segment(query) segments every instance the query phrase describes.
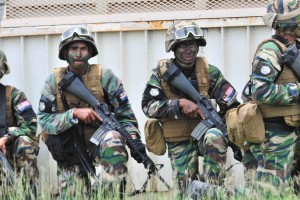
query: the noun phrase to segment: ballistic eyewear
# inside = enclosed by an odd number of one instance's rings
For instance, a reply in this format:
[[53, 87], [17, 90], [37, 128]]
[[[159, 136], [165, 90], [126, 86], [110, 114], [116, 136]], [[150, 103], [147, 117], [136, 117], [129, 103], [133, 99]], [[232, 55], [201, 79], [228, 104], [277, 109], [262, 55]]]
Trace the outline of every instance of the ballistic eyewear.
[[175, 35], [176, 39], [184, 39], [188, 38], [188, 37], [190, 33], [195, 37], [203, 37], [203, 33], [201, 29], [199, 27], [195, 26], [185, 26], [187, 27], [182, 27], [175, 32]]
[[93, 39], [93, 37], [91, 33], [91, 32], [86, 29], [82, 27], [73, 27], [68, 29], [61, 35], [60, 40], [61, 41], [62, 41], [72, 38], [74, 35], [75, 34], [79, 36], [80, 37], [85, 37]]

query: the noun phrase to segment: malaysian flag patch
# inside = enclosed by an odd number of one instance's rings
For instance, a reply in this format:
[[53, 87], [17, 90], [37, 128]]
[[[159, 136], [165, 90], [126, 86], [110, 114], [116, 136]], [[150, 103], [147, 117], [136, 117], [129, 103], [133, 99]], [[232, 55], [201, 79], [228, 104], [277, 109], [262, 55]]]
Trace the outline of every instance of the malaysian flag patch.
[[223, 100], [225, 101], [227, 106], [229, 106], [233, 103], [236, 98], [237, 94], [235, 90], [231, 85], [230, 88], [229, 86], [225, 92], [224, 97], [223, 95]]
[[127, 100], [127, 95], [125, 91], [124, 92], [120, 94], [120, 100], [123, 101]]
[[26, 100], [17, 105], [17, 108], [20, 113], [32, 107], [31, 106], [31, 105], [28, 100]]

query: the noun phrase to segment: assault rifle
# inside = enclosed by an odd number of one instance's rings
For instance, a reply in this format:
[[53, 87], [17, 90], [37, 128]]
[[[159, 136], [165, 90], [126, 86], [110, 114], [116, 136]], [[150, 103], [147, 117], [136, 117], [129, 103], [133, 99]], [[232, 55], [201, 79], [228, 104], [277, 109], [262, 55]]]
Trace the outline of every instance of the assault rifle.
[[[99, 142], [104, 133], [108, 131], [114, 130], [118, 132], [123, 136], [126, 141], [127, 145], [131, 151], [138, 155], [142, 162], [145, 168], [148, 169], [148, 178], [140, 191], [136, 190], [133, 195], [140, 193], [145, 191], [148, 181], [152, 174], [157, 176], [162, 183], [166, 186], [169, 191], [170, 187], [166, 182], [158, 173], [158, 169], [154, 163], [148, 156], [146, 153], [140, 151], [138, 145], [137, 147], [136, 139], [133, 139], [126, 129], [120, 124], [114, 115], [109, 109], [108, 105], [104, 102], [97, 100], [89, 90], [80, 80], [76, 75], [69, 71], [62, 80], [59, 85], [59, 89], [65, 90], [81, 99], [93, 107], [95, 111], [100, 117], [102, 120], [99, 126], [99, 127], [90, 139], [91, 142], [97, 146], [99, 145]], [[159, 164], [160, 168], [162, 168], [164, 164]]]
[[[169, 83], [193, 99], [196, 103], [198, 107], [203, 113], [205, 118], [201, 120], [201, 121], [193, 131], [191, 134], [192, 137], [198, 140], [202, 137], [204, 133], [211, 128], [216, 128], [220, 130], [227, 139], [228, 137], [227, 128], [222, 118], [212, 105], [209, 99], [198, 92], [189, 81], [177, 67], [172, 61], [170, 67], [162, 74], [161, 78], [165, 81]], [[241, 153], [238, 147], [229, 141], [229, 145], [232, 149], [234, 153], [234, 157], [241, 162]]]
[[7, 177], [8, 183], [12, 184], [14, 180], [14, 172], [6, 157], [0, 149], [0, 162], [1, 174], [2, 172], [6, 175], [4, 176]]

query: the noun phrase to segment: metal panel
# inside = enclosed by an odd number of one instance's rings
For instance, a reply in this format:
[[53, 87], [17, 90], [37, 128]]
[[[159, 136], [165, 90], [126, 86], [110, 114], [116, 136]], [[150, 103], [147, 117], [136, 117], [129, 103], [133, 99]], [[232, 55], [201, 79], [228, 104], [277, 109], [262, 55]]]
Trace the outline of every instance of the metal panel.
[[2, 19], [2, 15], [1, 11], [4, 12], [2, 27], [34, 26], [85, 23], [123, 22], [134, 21], [168, 20], [179, 19], [201, 19], [213, 18], [261, 16], [265, 9], [264, 8], [269, 0], [253, 0], [249, 1], [233, 0], [168, 0], [166, 1], [158, 0], [100, 0], [96, 1], [88, 0], [25, 0], [0, 1], [0, 19]]
[[[95, 34], [96, 43], [99, 51], [99, 55], [91, 59], [91, 63], [100, 63], [105, 67], [111, 69], [123, 82], [135, 113], [138, 119], [140, 128], [142, 135], [146, 118], [141, 109], [141, 100], [143, 91], [147, 81], [150, 77], [151, 69], [155, 67], [158, 60], [173, 57], [173, 53], [166, 53], [164, 43], [166, 30], [165, 29], [172, 22], [168, 21], [162, 21], [156, 26], [150, 23], [104, 24], [89, 24], [87, 25]], [[25, 29], [2, 29], [6, 32], [0, 36], [0, 45], [7, 55], [8, 61], [11, 67], [11, 73], [3, 78], [1, 82], [5, 84], [11, 84], [25, 91], [33, 105], [35, 111], [37, 111], [40, 94], [42, 88], [45, 80], [54, 67], [58, 67], [67, 66], [66, 62], [58, 59], [59, 34], [68, 26], [55, 26], [42, 29], [39, 27], [28, 27]], [[199, 52], [207, 57], [209, 63], [219, 67], [222, 72], [229, 81], [235, 86], [240, 95], [244, 84], [248, 81], [252, 57], [259, 42], [265, 38], [269, 37], [272, 32], [271, 29], [261, 26], [261, 19], [245, 18], [238, 19], [202, 20], [200, 19], [195, 21], [205, 29], [204, 33], [208, 45]], [[41, 149], [38, 160], [40, 169], [42, 171], [41, 175], [46, 180], [50, 178], [50, 182], [55, 183], [56, 167], [49, 153], [44, 144], [41, 144]], [[141, 164], [139, 165], [131, 159], [128, 164], [130, 175], [138, 190], [147, 176], [146, 172]], [[170, 164], [167, 154], [163, 156], [157, 156], [150, 154], [156, 163], [162, 163], [166, 165], [161, 171], [162, 176], [170, 183], [172, 170]], [[234, 168], [236, 177], [243, 171], [241, 165], [238, 165]], [[157, 185], [150, 189], [165, 190]], [[228, 159], [228, 164], [237, 162], [232, 159]], [[17, 33], [15, 37], [9, 35], [10, 30], [13, 34]], [[112, 25], [111, 29], [108, 28]]]

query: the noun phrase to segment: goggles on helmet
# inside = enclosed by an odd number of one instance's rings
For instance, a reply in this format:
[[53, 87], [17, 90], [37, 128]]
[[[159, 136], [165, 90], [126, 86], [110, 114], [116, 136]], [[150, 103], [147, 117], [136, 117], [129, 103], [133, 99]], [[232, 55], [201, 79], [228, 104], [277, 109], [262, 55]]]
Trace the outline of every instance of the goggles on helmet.
[[81, 37], [85, 37], [88, 38], [93, 39], [93, 37], [91, 33], [91, 32], [86, 29], [82, 27], [73, 27], [68, 29], [61, 35], [60, 40], [60, 41], [64, 41], [73, 37], [74, 35], [75, 34], [79, 36], [81, 39]]
[[176, 39], [184, 39], [188, 38], [188, 37], [190, 33], [195, 37], [203, 37], [203, 33], [201, 29], [199, 27], [195, 26], [185, 26], [187, 27], [182, 27], [175, 32], [175, 35]]

